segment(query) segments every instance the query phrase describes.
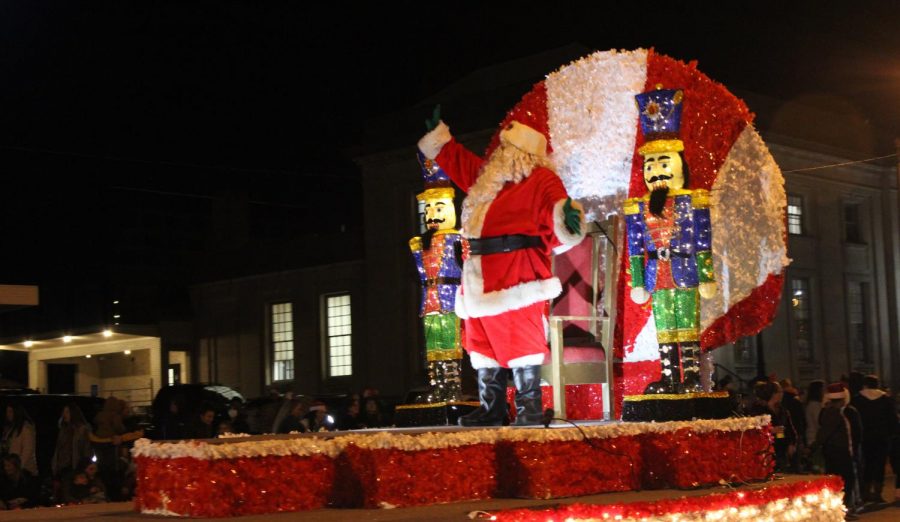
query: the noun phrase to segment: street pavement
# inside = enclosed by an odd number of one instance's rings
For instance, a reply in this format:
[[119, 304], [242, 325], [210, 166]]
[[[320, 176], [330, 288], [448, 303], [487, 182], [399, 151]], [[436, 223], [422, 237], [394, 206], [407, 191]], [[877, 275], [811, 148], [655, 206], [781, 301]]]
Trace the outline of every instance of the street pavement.
[[[461, 521], [471, 520], [470, 515], [477, 512], [483, 513], [515, 508], [548, 506], [573, 503], [609, 503], [630, 502], [703, 495], [714, 491], [714, 489], [688, 490], [663, 490], [613, 493], [573, 498], [548, 500], [498, 499], [409, 508], [387, 509], [325, 509], [303, 512], [258, 515], [225, 519], [204, 519], [209, 520], [227, 520], [235, 522], [285, 522], [289, 521], [314, 522], [362, 521], [366, 522]], [[173, 520], [168, 517], [145, 515], [135, 512], [132, 502], [102, 504], [33, 509], [0, 513], [0, 518], [3, 522], [72, 521], [98, 520], [103, 521], [149, 521]], [[868, 511], [858, 515], [858, 519], [867, 522], [900, 522], [900, 498], [895, 502], [893, 475], [885, 481], [892, 487], [886, 487], [882, 496], [892, 504], [870, 507]], [[784, 477], [785, 481], [803, 480], [809, 476], [791, 475]]]

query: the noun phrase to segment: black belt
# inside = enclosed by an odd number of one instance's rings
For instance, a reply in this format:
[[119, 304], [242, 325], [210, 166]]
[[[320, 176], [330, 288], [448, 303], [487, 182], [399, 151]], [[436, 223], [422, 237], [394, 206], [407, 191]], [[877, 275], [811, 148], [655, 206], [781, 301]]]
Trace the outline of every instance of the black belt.
[[522, 249], [543, 246], [543, 240], [538, 236], [534, 236], [515, 234], [484, 238], [474, 239], [469, 239], [470, 249], [470, 253], [474, 255], [483, 255], [509, 252]]
[[673, 251], [668, 248], [662, 248], [655, 251], [649, 251], [647, 256], [651, 259], [657, 259], [667, 261], [672, 257], [677, 257], [686, 258], [691, 257], [692, 254], [680, 252]]
[[439, 285], [461, 285], [461, 278], [445, 277], [438, 277], [436, 278], [428, 278], [425, 282], [425, 286], [428, 287]]

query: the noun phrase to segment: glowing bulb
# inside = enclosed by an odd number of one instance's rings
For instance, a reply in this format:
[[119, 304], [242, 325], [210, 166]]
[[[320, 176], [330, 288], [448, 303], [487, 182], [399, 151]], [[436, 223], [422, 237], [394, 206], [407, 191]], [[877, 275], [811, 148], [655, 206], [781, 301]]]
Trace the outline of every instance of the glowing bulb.
[[108, 329], [107, 329], [102, 332], [104, 337], [108, 338], [112, 336], [113, 334], [112, 330]]
[[23, 343], [26, 348], [28, 348], [32, 347], [34, 343], [30, 340], [27, 340]]
[[130, 355], [131, 354], [131, 350], [124, 350], [124, 354], [126, 355]]
[[64, 343], [69, 343], [72, 341], [72, 337], [68, 335], [67, 335], [62, 338], [62, 339]]
[[90, 359], [92, 357], [91, 354], [89, 354], [85, 355], [86, 358]]

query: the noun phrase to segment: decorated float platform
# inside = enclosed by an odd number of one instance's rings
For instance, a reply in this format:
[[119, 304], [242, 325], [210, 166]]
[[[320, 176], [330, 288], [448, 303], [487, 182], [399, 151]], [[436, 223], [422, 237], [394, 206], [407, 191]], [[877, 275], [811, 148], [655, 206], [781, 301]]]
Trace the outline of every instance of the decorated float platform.
[[137, 441], [134, 450], [138, 473], [135, 509], [146, 514], [198, 517], [223, 517], [332, 508], [395, 508], [497, 498], [555, 499], [621, 491], [700, 488], [729, 483], [752, 483], [771, 479], [773, 462], [769, 417], [756, 417], [653, 423], [591, 422], [576, 426], [561, 424], [547, 427], [389, 429], [330, 433], [234, 437], [222, 439], [168, 442]]

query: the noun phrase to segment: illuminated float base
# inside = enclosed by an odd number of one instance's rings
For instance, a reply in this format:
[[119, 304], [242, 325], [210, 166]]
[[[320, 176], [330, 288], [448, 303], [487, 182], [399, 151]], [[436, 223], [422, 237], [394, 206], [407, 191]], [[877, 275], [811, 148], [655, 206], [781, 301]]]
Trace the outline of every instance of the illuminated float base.
[[731, 489], [708, 490], [698, 494], [676, 498], [651, 499], [639, 501], [614, 501], [595, 503], [577, 503], [547, 507], [503, 510], [489, 513], [490, 519], [500, 522], [567, 522], [615, 520], [625, 522], [643, 520], [677, 520], [682, 522], [728, 520], [764, 520], [773, 522], [790, 521], [844, 521], [845, 511], [842, 501], [843, 489], [841, 478], [833, 476], [797, 476], [788, 477], [782, 481], [775, 481]]
[[459, 417], [479, 408], [479, 402], [461, 402], [452, 401], [429, 404], [408, 404], [396, 406], [394, 419], [396, 426], [404, 428], [434, 426], [455, 426]]
[[732, 401], [727, 392], [703, 392], [701, 393], [638, 395], [624, 396], [622, 407], [622, 420], [630, 422], [652, 422], [685, 421], [693, 419], [723, 419], [732, 416]]
[[134, 506], [141, 512], [174, 516], [221, 517], [338, 507], [386, 508], [494, 498], [559, 498], [607, 492], [671, 488], [695, 488], [727, 482], [742, 483], [769, 479], [774, 465], [768, 416], [707, 421], [656, 423], [586, 423], [579, 429], [572, 427], [530, 428], [451, 428], [372, 430], [333, 433], [261, 436], [178, 442], [137, 441], [134, 452], [139, 476]]

